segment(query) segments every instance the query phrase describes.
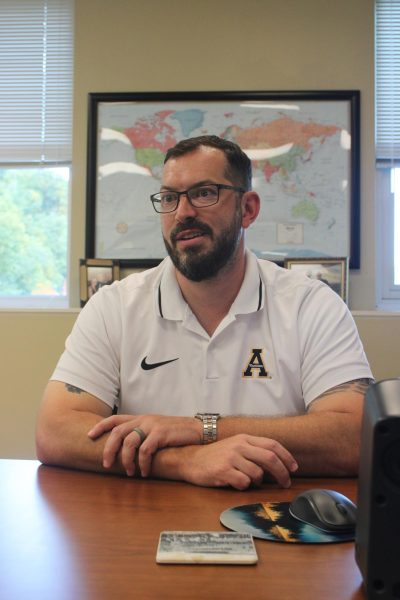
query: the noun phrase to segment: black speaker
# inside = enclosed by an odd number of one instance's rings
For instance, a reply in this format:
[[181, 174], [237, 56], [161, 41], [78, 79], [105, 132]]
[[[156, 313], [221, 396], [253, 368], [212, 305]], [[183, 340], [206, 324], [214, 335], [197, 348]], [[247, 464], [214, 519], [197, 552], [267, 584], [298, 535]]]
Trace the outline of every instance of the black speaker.
[[356, 560], [362, 575], [368, 600], [400, 599], [400, 378], [381, 381], [370, 386], [366, 394], [361, 436], [361, 450], [358, 489], [356, 532]]

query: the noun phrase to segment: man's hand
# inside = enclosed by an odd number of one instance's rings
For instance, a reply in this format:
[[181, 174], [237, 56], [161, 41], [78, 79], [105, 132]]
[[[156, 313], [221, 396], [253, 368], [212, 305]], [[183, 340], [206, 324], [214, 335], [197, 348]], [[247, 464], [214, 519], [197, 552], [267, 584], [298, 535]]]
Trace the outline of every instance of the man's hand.
[[[159, 415], [115, 415], [104, 419], [98, 423], [88, 432], [88, 436], [93, 440], [98, 438], [106, 432], [111, 432], [104, 447], [103, 458], [103, 468], [110, 468], [114, 463], [119, 452], [122, 464], [128, 476], [133, 476], [135, 472], [135, 462], [137, 461], [142, 477], [146, 477], [150, 474], [153, 455], [160, 449], [170, 446], [182, 446], [202, 444], [202, 424], [193, 417], [175, 417]], [[142, 444], [140, 434], [133, 429], [139, 428], [146, 436]]]
[[211, 444], [188, 448], [181, 467], [182, 478], [186, 481], [197, 485], [215, 487], [230, 486], [239, 490], [244, 490], [252, 485], [259, 486], [267, 473], [284, 488], [291, 487], [291, 474], [297, 470], [298, 466], [292, 455], [278, 442], [271, 439], [244, 434], [239, 434]]

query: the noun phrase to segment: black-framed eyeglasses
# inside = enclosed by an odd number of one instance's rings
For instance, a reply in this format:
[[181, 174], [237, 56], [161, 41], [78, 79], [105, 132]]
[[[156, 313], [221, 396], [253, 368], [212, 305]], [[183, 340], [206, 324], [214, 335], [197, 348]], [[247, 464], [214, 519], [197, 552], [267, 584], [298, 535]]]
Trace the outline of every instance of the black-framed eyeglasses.
[[154, 208], [157, 213], [167, 213], [175, 211], [178, 207], [181, 196], [186, 195], [191, 205], [197, 208], [202, 208], [211, 206], [215, 204], [219, 201], [219, 193], [221, 189], [233, 190], [243, 193], [246, 191], [242, 188], [223, 184], [208, 184], [195, 186], [183, 191], [175, 191], [167, 190], [151, 195], [150, 198]]

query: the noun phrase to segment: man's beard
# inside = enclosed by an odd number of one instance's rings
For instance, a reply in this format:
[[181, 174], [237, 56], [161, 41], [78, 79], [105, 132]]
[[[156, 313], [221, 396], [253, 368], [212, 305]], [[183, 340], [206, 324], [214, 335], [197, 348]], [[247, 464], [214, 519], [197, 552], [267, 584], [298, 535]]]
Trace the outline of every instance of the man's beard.
[[[198, 282], [214, 278], [223, 268], [229, 265], [233, 261], [241, 235], [241, 212], [238, 208], [230, 225], [223, 229], [217, 237], [213, 232], [209, 226], [194, 219], [188, 219], [184, 222], [177, 225], [171, 233], [172, 244], [169, 244], [164, 236], [165, 247], [175, 267], [183, 276], [192, 281]], [[184, 252], [177, 252], [175, 241], [176, 235], [183, 231], [194, 228], [209, 236], [215, 245], [209, 251], [205, 252], [195, 247], [186, 249]]]

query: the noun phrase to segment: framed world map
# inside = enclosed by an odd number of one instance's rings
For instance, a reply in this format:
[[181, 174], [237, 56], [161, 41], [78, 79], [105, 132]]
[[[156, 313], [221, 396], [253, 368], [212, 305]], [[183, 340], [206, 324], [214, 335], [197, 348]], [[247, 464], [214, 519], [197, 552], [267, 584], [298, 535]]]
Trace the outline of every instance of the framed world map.
[[145, 267], [157, 265], [166, 255], [160, 228], [160, 218], [152, 208], [149, 195], [159, 191], [165, 151], [182, 139], [207, 134], [214, 134], [238, 143], [251, 159], [253, 168], [253, 187], [261, 197], [261, 210], [258, 219], [246, 232], [246, 244], [257, 256], [281, 263], [290, 258], [303, 257], [348, 257], [350, 269], [360, 268], [360, 198], [359, 115], [360, 95], [358, 90], [339, 90], [333, 91], [261, 92], [213, 92], [91, 93], [89, 99], [86, 246], [86, 258], [119, 259], [122, 267]]

